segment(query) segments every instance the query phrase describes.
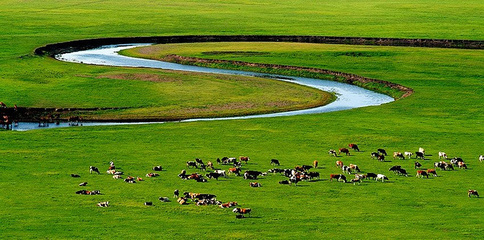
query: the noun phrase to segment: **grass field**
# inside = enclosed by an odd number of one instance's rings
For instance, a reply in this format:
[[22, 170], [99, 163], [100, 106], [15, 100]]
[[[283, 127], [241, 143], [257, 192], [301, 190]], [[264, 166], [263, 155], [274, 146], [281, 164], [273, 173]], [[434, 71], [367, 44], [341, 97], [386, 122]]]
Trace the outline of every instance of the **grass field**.
[[[482, 50], [399, 48], [362, 46], [286, 44], [217, 44], [167, 45], [163, 51], [189, 56], [326, 68], [394, 82], [413, 88], [416, 92], [410, 97], [385, 105], [324, 114], [265, 119], [161, 124], [137, 126], [86, 127], [22, 132], [1, 131], [0, 189], [1, 239], [157, 238], [164, 239], [187, 238], [231, 239], [235, 238], [276, 239], [302, 238], [321, 239], [363, 238], [394, 239], [478, 239], [484, 236], [482, 224], [483, 199], [466, 197], [468, 188], [484, 192], [483, 175], [484, 165], [476, 159], [483, 153], [483, 54]], [[84, 38], [184, 34], [286, 34], [420, 38], [483, 39], [482, 3], [478, 1], [387, 1], [365, 0], [304, 2], [300, 1], [181, 1], [159, 2], [137, 0], [128, 2], [112, 1], [49, 1], [35, 2], [6, 0], [0, 3], [0, 40], [2, 47], [0, 62], [1, 101], [31, 106], [60, 105], [91, 106], [95, 103], [133, 107], [160, 100], [144, 94], [153, 87], [151, 82], [104, 79], [100, 75], [147, 73], [189, 81], [195, 79], [187, 74], [149, 70], [109, 68], [65, 63], [31, 55], [34, 49], [44, 44]], [[261, 178], [262, 188], [250, 188], [247, 181], [235, 176], [203, 183], [181, 180], [176, 176], [189, 160], [196, 158], [214, 161], [217, 157], [248, 155], [251, 159], [244, 169], [267, 171], [271, 158], [278, 158], [285, 169], [319, 160], [322, 181], [302, 182], [298, 187], [278, 185], [283, 176], [269, 175]], [[423, 146], [428, 154], [423, 168], [429, 168], [438, 160], [437, 152], [444, 151], [451, 157], [461, 156], [469, 166], [468, 170], [438, 171], [440, 177], [416, 179], [412, 160], [392, 160], [381, 162], [370, 159], [369, 153], [383, 147], [388, 151], [415, 151]], [[357, 185], [329, 182], [329, 174], [342, 172], [334, 166], [335, 158], [327, 154], [328, 149], [344, 147], [356, 142], [364, 152], [337, 158], [347, 164], [358, 164], [364, 172], [386, 173], [390, 180], [385, 183], [370, 181]], [[174, 201], [163, 204], [156, 199], [161, 196], [171, 196], [174, 190], [216, 194], [220, 201], [235, 201], [254, 210], [250, 218], [236, 219], [232, 211], [212, 206], [179, 205]], [[133, 184], [117, 181], [103, 173], [112, 159], [127, 175], [144, 176], [157, 164], [165, 168], [160, 177]], [[410, 177], [395, 176], [387, 170], [391, 165], [401, 165], [410, 172]], [[266, 54], [252, 56], [221, 54], [225, 51], [258, 51]], [[79, 189], [100, 190], [104, 195], [84, 196], [75, 194]], [[88, 174], [89, 165], [98, 166], [103, 174]], [[102, 209], [95, 205], [100, 201], [111, 201], [111, 207]], [[144, 201], [154, 201], [155, 207], [143, 206]], [[89, 183], [85, 188], [77, 186], [83, 180]], [[79, 173], [81, 178], [70, 178], [70, 173]]]

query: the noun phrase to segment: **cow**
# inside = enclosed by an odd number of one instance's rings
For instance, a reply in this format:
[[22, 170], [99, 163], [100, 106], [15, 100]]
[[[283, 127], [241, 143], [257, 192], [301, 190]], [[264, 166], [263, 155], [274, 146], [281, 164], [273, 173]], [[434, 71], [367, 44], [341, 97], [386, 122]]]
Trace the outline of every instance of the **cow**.
[[385, 180], [389, 180], [388, 177], [384, 176], [386, 175], [381, 174], [377, 174], [376, 181], [381, 180], [383, 183], [384, 181]]
[[141, 177], [137, 176], [136, 179], [138, 181], [144, 181]]
[[312, 166], [306, 165], [302, 165], [302, 169], [303, 167], [304, 171], [307, 171], [311, 169], [312, 168], [314, 167]]
[[179, 190], [177, 189], [175, 190], [174, 191], [174, 198], [178, 198], [179, 196]]
[[382, 154], [378, 156], [378, 160], [382, 162], [385, 161], [385, 155]]
[[345, 183], [347, 182], [347, 180], [345, 175], [340, 174], [337, 180], [339, 181], [337, 182], [342, 181]]
[[186, 161], [186, 166], [189, 168], [194, 168], [192, 167], [198, 168], [197, 163], [193, 161], [188, 161], [187, 163]]
[[421, 147], [420, 146], [418, 152], [421, 152], [424, 156], [425, 154], [425, 149], [424, 149]]
[[340, 148], [338, 154], [339, 155], [341, 155], [341, 153], [345, 153], [346, 156], [349, 156], [350, 154], [349, 150], [346, 148]]
[[462, 168], [467, 169], [467, 166], [463, 161], [459, 161], [457, 164], [459, 168]]
[[285, 171], [283, 169], [273, 168], [274, 169], [269, 169], [268, 172], [271, 173], [275, 173], [273, 174], [278, 173], [282, 173]]
[[109, 201], [105, 201], [107, 202], [101, 202], [97, 203], [97, 206], [102, 207], [109, 207]]
[[261, 184], [257, 182], [250, 182], [250, 187], [261, 187]]
[[113, 175], [113, 179], [122, 179], [122, 176], [120, 175]]
[[415, 162], [414, 165], [415, 170], [416, 169], [422, 167], [422, 164], [418, 162]]
[[144, 205], [147, 206], [151, 206], [154, 204], [151, 202], [145, 202]]
[[100, 174], [100, 173], [97, 167], [92, 166], [91, 165], [89, 169], [90, 173], [95, 172], [99, 174]]
[[180, 205], [184, 205], [187, 204], [187, 198], [183, 197], [181, 197], [177, 199], [177, 201]]
[[372, 173], [367, 173], [365, 176], [364, 174], [365, 178], [370, 179], [370, 178], [375, 179], [376, 179], [377, 175], [378, 174]]
[[391, 166], [393, 167], [389, 168], [389, 171], [391, 171], [395, 172], [400, 169], [401, 169], [401, 166], [399, 165], [394, 165], [396, 166]]
[[280, 183], [278, 184], [281, 184], [288, 185], [292, 183], [288, 180], [283, 180], [278, 182]]
[[85, 182], [83, 182], [78, 185], [80, 186], [85, 186], [89, 183]]
[[468, 196], [469, 198], [473, 195], [479, 198], [479, 194], [478, 194], [477, 190], [468, 190]]
[[316, 160], [313, 161], [313, 166], [315, 169], [318, 168], [319, 162]]
[[259, 171], [257, 171], [247, 170], [244, 174], [244, 179], [257, 179], [258, 176], [263, 175], [263, 173]]
[[448, 157], [446, 153], [444, 152], [440, 152], [438, 153], [439, 155], [439, 159], [443, 159], [441, 158], [446, 159], [448, 158]]
[[336, 161], [336, 166], [340, 168], [343, 167], [343, 162], [341, 161]]
[[147, 176], [145, 177], [156, 177], [160, 175], [157, 173], [149, 173], [145, 175]]
[[366, 176], [361, 174], [355, 174], [355, 179], [359, 179], [362, 180], [366, 178]]
[[71, 177], [78, 178], [81, 176], [77, 174], [71, 174]]
[[380, 155], [380, 154], [376, 152], [372, 152], [371, 154], [371, 158], [374, 159], [379, 157]]
[[333, 155], [331, 156], [337, 157], [337, 153], [334, 149], [330, 149], [328, 152], [328, 154]]
[[394, 152], [393, 155], [393, 159], [399, 158], [400, 159], [404, 160], [405, 158], [405, 156], [400, 152]]
[[377, 149], [377, 152], [386, 156], [387, 156], [387, 154], [386, 150], [382, 149]]
[[206, 165], [204, 164], [199, 164], [199, 167], [201, 171], [206, 171]]
[[346, 182], [346, 177], [342, 174], [330, 174], [330, 181], [334, 180], [332, 179], [337, 179], [338, 182], [343, 176], [344, 181]]
[[353, 178], [355, 179], [351, 179], [351, 181], [355, 186], [357, 182], [359, 185], [361, 183], [361, 179], [359, 178]]
[[205, 163], [202, 162], [204, 161], [198, 158], [195, 159], [196, 164], [200, 164], [200, 165]]
[[427, 173], [430, 174], [431, 174], [435, 177], [437, 177], [438, 176], [435, 169], [427, 169]]
[[415, 152], [415, 157], [416, 159], [419, 158], [423, 160], [425, 160], [425, 156], [424, 153], [420, 152]]
[[348, 145], [349, 147], [350, 148], [354, 150], [359, 152], [360, 151], [357, 145], [352, 143]]
[[413, 154], [412, 152], [404, 152], [404, 154], [407, 158], [408, 157], [409, 160]]
[[295, 166], [295, 168], [293, 168], [297, 171], [303, 172], [306, 170], [301, 166]]
[[240, 173], [241, 169], [240, 168], [232, 167], [234, 168], [229, 168], [228, 170], [229, 174], [233, 173], [238, 176], [240, 176]]
[[425, 175], [428, 179], [429, 177], [429, 176], [427, 172], [423, 170], [417, 170], [416, 178], [417, 177], [421, 177], [422, 179]]
[[207, 162], [207, 167], [208, 167], [213, 170], [214, 168], [213, 163], [210, 161]]
[[351, 174], [351, 168], [345, 165], [341, 168], [344, 174], [345, 173]]
[[159, 200], [162, 202], [170, 202], [170, 199], [167, 197], [159, 197]]
[[125, 179], [124, 178], [124, 182], [131, 183], [136, 183], [135, 179], [133, 178], [135, 177], [129, 176]]
[[275, 159], [271, 159], [270, 164], [274, 166], [276, 166], [274, 165], [280, 166], [280, 164], [279, 160]]
[[213, 172], [211, 173], [206, 174], [206, 177], [211, 179], [215, 178], [217, 181], [219, 177], [223, 175], [218, 173]]
[[162, 171], [163, 170], [162, 166], [156, 166], [152, 168], [152, 170], [157, 171]]
[[481, 162], [484, 161], [484, 155], [480, 155], [479, 158], [480, 163]]
[[320, 173], [318, 172], [310, 172], [306, 175], [310, 178], [308, 179], [318, 178], [320, 177]]
[[360, 169], [357, 165], [351, 164], [349, 165], [350, 169], [354, 170], [356, 173], [360, 172]]
[[224, 170], [214, 170], [214, 173], [217, 173], [224, 177], [228, 177], [226, 175], [226, 171]]
[[251, 159], [247, 156], [240, 156], [239, 158], [241, 162], [245, 162], [247, 165], [247, 162]]
[[395, 171], [395, 173], [399, 175], [402, 175], [408, 177], [408, 174], [406, 170], [401, 168]]
[[238, 214], [241, 215], [248, 214], [250, 217], [251, 209], [249, 208], [235, 208], [234, 207], [233, 212]]
[[229, 208], [233, 206], [236, 206], [237, 204], [237, 202], [226, 202], [228, 203], [223, 203], [219, 205], [221, 209], [222, 208]]

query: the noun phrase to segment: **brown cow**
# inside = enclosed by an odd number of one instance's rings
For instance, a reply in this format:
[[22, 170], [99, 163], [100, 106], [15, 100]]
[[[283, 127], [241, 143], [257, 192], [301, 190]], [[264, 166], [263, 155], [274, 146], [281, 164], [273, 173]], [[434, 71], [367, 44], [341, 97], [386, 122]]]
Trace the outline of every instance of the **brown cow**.
[[417, 177], [422, 177], [422, 179], [424, 175], [425, 176], [428, 178], [429, 177], [427, 172], [423, 170], [417, 170], [416, 178]]
[[436, 177], [437, 175], [437, 174], [435, 169], [428, 169], [427, 172], [429, 174], [434, 174], [432, 175]]
[[336, 165], [338, 168], [342, 168], [343, 166], [343, 162], [341, 161], [336, 161]]
[[352, 149], [359, 152], [360, 151], [357, 145], [352, 143], [352, 144], [347, 145]]
[[245, 156], [240, 156], [240, 161], [242, 161], [246, 163], [247, 165], [247, 162], [251, 159], [249, 157]]
[[346, 156], [349, 156], [350, 154], [349, 150], [346, 148], [341, 148], [340, 147], [339, 152], [338, 154], [341, 155], [341, 153], [345, 153]]
[[314, 168], [318, 168], [318, 164], [320, 163], [316, 160], [313, 161], [313, 166]]

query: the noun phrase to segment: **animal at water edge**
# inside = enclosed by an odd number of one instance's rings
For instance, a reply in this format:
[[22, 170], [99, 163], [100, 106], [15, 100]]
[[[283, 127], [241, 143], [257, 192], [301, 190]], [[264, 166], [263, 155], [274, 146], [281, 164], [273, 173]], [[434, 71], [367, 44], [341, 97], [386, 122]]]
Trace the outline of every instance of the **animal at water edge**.
[[348, 145], [350, 148], [354, 150], [359, 152], [360, 150], [358, 146], [356, 145], [358, 144], [354, 144], [352, 143]]
[[384, 181], [385, 180], [389, 180], [388, 177], [384, 176], [386, 175], [381, 174], [377, 174], [376, 181], [381, 180], [383, 183]]
[[477, 191], [478, 190], [468, 190], [468, 195], [469, 199], [472, 195], [478, 197], [479, 197], [479, 195]]
[[92, 166], [91, 165], [89, 169], [90, 173], [95, 172], [99, 174], [100, 174], [99, 169], [96, 167]]
[[338, 154], [339, 155], [341, 155], [341, 153], [345, 153], [346, 156], [349, 156], [350, 154], [349, 150], [346, 148], [340, 148]]

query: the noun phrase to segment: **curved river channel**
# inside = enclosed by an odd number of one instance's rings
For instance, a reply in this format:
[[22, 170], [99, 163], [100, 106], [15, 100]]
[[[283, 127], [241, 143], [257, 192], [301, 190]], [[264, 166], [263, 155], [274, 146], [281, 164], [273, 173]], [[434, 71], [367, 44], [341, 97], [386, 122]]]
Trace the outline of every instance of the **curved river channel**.
[[[335, 101], [329, 104], [322, 106], [308, 109], [275, 113], [244, 116], [232, 117], [189, 119], [183, 120], [180, 122], [223, 120], [243, 119], [273, 117], [320, 113], [344, 110], [348, 109], [379, 105], [395, 101], [392, 97], [361, 88], [357, 86], [333, 81], [289, 76], [276, 75], [243, 71], [229, 70], [192, 66], [145, 59], [136, 58], [119, 55], [118, 52], [125, 49], [142, 46], [146, 46], [151, 44], [123, 44], [119, 45], [109, 45], [99, 48], [62, 54], [55, 56], [57, 60], [69, 62], [88, 64], [113, 66], [128, 67], [142, 67], [208, 73], [238, 75], [268, 78], [294, 83], [311, 87], [328, 92], [333, 92], [338, 97]], [[23, 131], [42, 128], [67, 127], [68, 123], [52, 124], [40, 127], [38, 123], [22, 122], [12, 130]], [[106, 122], [85, 122], [82, 126], [113, 125], [140, 124], [144, 124], [163, 123], [161, 122], [134, 122], [130, 123]]]

